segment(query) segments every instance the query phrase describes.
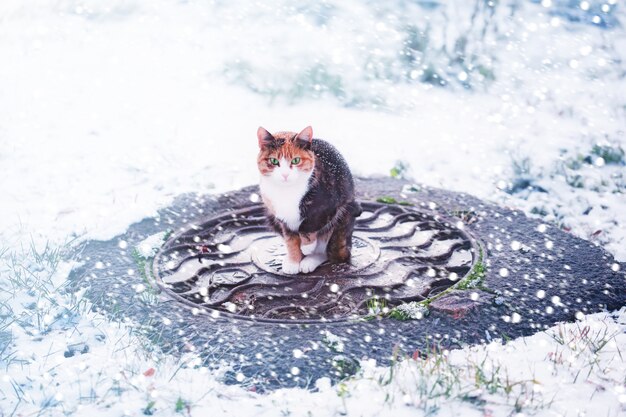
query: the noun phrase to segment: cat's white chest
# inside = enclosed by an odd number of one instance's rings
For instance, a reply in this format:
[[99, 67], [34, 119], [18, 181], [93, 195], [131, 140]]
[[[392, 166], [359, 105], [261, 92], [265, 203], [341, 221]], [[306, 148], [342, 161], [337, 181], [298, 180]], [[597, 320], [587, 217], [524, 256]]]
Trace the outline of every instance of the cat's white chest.
[[263, 197], [270, 204], [275, 217], [282, 221], [293, 231], [298, 231], [300, 225], [302, 221], [300, 213], [300, 203], [308, 189], [308, 181], [301, 184], [295, 184], [288, 186], [281, 186], [272, 181], [261, 177], [260, 186], [260, 190]]

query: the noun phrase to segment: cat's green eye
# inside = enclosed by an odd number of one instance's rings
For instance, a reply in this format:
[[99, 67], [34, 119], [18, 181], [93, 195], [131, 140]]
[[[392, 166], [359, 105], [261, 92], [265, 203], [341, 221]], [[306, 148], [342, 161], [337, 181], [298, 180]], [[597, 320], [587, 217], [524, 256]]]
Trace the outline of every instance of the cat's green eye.
[[279, 165], [279, 161], [275, 158], [269, 158], [270, 163], [273, 165], [277, 166]]
[[293, 158], [291, 162], [292, 165], [298, 165], [300, 163], [301, 159], [298, 157], [294, 158]]

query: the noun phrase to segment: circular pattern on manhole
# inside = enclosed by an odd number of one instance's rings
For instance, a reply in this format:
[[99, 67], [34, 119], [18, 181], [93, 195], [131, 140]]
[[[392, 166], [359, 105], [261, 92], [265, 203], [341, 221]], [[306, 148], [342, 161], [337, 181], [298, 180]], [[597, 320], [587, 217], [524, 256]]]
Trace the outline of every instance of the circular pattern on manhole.
[[261, 204], [213, 217], [198, 225], [193, 225], [168, 239], [154, 258], [152, 268], [158, 284], [170, 295], [183, 303], [240, 318], [276, 322], [317, 322], [340, 321], [366, 316], [376, 311], [395, 306], [403, 302], [426, 300], [458, 282], [468, 274], [479, 255], [477, 240], [450, 220], [412, 207], [362, 202], [363, 212], [355, 223], [351, 264], [324, 264], [311, 274], [287, 275], [281, 272], [280, 263], [284, 250], [282, 239], [267, 228]]

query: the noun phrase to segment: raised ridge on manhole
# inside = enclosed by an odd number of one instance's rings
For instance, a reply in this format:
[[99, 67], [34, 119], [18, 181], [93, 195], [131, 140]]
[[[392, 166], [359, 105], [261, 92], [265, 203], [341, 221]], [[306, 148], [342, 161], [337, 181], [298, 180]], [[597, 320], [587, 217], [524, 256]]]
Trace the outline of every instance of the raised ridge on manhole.
[[403, 302], [427, 300], [467, 276], [478, 257], [478, 245], [473, 237], [453, 222], [441, 216], [422, 211], [414, 207], [362, 202], [363, 212], [355, 223], [351, 264], [324, 264], [310, 274], [288, 275], [281, 273], [280, 262], [285, 249], [281, 238], [266, 227], [262, 204], [215, 216], [170, 237], [155, 256], [151, 269], [159, 286], [172, 297], [186, 304], [220, 312], [232, 317], [275, 322], [317, 322], [340, 321], [367, 316], [373, 305], [391, 308]]

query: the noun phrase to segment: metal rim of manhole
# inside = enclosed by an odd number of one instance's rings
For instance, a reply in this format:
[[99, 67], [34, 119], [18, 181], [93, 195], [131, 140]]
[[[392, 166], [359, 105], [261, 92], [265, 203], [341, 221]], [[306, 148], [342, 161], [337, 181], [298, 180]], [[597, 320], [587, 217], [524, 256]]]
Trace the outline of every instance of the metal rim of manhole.
[[172, 298], [190, 307], [211, 312], [214, 317], [221, 316], [253, 321], [291, 324], [343, 322], [366, 317], [376, 308], [390, 308], [405, 302], [427, 300], [462, 281], [472, 270], [480, 256], [484, 256], [480, 243], [460, 223], [438, 214], [420, 210], [416, 207], [362, 201], [363, 214], [357, 219], [353, 239], [352, 259], [350, 264], [323, 265], [311, 274], [285, 275], [280, 268], [280, 259], [285, 252], [281, 238], [266, 227], [262, 204], [258, 204], [217, 215], [170, 236], [154, 257], [152, 264], [152, 274], [160, 288]]

